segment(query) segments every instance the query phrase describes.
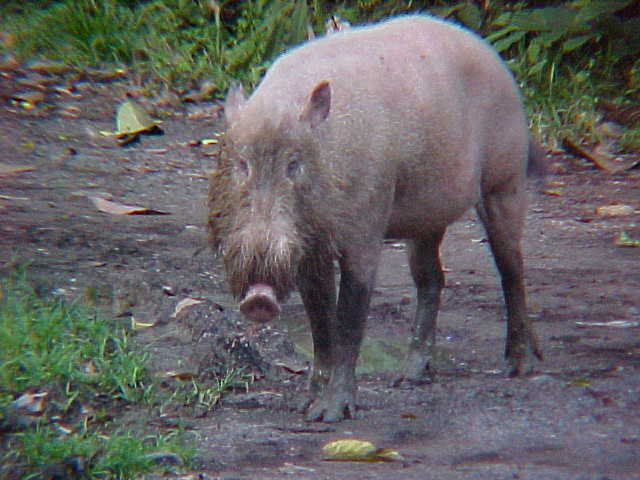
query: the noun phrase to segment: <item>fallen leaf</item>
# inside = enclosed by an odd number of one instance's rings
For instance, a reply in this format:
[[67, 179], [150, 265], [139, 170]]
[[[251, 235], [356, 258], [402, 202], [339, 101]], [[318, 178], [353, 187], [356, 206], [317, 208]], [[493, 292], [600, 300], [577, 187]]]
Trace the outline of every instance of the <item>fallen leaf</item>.
[[623, 231], [624, 232], [620, 232], [619, 236], [615, 239], [614, 244], [618, 246], [627, 247], [633, 247], [640, 248], [640, 239], [635, 239], [630, 237], [627, 233]]
[[194, 379], [198, 377], [198, 374], [189, 372], [181, 372], [169, 371], [165, 373], [165, 377], [170, 378], [174, 378], [182, 381], [186, 381]]
[[201, 300], [190, 297], [188, 297], [177, 303], [174, 312], [170, 318], [176, 318], [184, 309], [197, 304], [203, 303], [203, 301]]
[[207, 81], [200, 86], [199, 91], [195, 92], [190, 92], [180, 97], [182, 101], [187, 102], [200, 102], [212, 96], [213, 93], [217, 90], [217, 86], [211, 82]]
[[384, 461], [404, 461], [404, 457], [395, 450], [391, 449], [381, 449], [376, 452], [375, 457]]
[[72, 69], [66, 64], [42, 60], [38, 60], [31, 63], [27, 65], [26, 69], [39, 73], [55, 75], [66, 72]]
[[94, 80], [101, 82], [110, 82], [119, 78], [123, 77], [127, 73], [125, 69], [121, 68], [116, 68], [112, 70], [95, 68], [89, 68], [84, 70], [84, 73]]
[[556, 196], [558, 197], [563, 196], [563, 192], [561, 190], [557, 189], [544, 189], [539, 191], [541, 192], [539, 193], [550, 196]]
[[0, 195], [0, 200], [14, 200], [27, 201], [30, 199], [27, 197], [17, 197], [5, 195]]
[[307, 366], [295, 365], [287, 364], [283, 362], [275, 362], [275, 365], [280, 367], [289, 372], [295, 374], [301, 374], [305, 373], [308, 369]]
[[59, 433], [66, 435], [73, 433], [73, 429], [69, 426], [60, 422], [54, 422], [53, 425], [54, 429]]
[[31, 414], [40, 414], [44, 409], [46, 399], [48, 395], [48, 391], [34, 391], [30, 390], [22, 394], [11, 403], [14, 408], [22, 410]]
[[162, 288], [163, 293], [167, 295], [168, 296], [174, 296], [176, 295], [175, 290], [172, 286], [168, 285], [163, 285]]
[[586, 379], [582, 378], [577, 378], [570, 381], [569, 384], [574, 386], [587, 387], [591, 386], [592, 383], [591, 380]]
[[115, 215], [168, 215], [171, 213], [143, 207], [121, 204], [116, 202], [110, 201], [100, 197], [94, 197], [90, 196], [89, 198], [93, 203], [97, 209], [103, 212]]
[[640, 327], [640, 321], [614, 320], [615, 321], [599, 322], [588, 322], [576, 321], [575, 325], [580, 328], [598, 327], [617, 328], [629, 328]]
[[0, 60], [0, 70], [12, 70], [16, 69], [19, 65], [19, 63], [15, 57], [13, 55], [9, 54], [5, 54]]
[[153, 327], [155, 324], [154, 322], [148, 323], [150, 322], [141, 322], [137, 320], [133, 315], [131, 318], [132, 328], [132, 329], [137, 330], [141, 330], [147, 328]]
[[140, 133], [149, 131], [157, 127], [157, 122], [153, 120], [143, 108], [132, 100], [130, 99], [121, 104], [118, 108], [116, 120], [117, 126], [117, 136], [121, 136]]
[[26, 102], [34, 104], [44, 101], [46, 95], [42, 91], [36, 90], [31, 91], [21, 92], [13, 95], [12, 97], [14, 100]]
[[377, 449], [375, 445], [371, 442], [357, 439], [342, 439], [329, 442], [322, 447], [323, 454], [327, 460], [346, 461], [370, 461], [376, 453]]
[[94, 375], [97, 373], [97, 369], [94, 363], [90, 360], [84, 364], [84, 370], [86, 374], [90, 375]]
[[603, 206], [596, 208], [596, 215], [604, 217], [609, 217], [628, 216], [634, 214], [635, 210], [632, 206], [628, 205], [610, 205], [608, 206]]
[[0, 176], [7, 176], [25, 172], [31, 171], [35, 169], [35, 167], [27, 165], [11, 165], [0, 163]]
[[162, 154], [164, 154], [168, 152], [168, 149], [166, 148], [153, 148], [151, 149], [145, 149], [145, 153], [161, 155]]
[[563, 144], [567, 149], [572, 154], [592, 161], [598, 168], [614, 173], [625, 171], [630, 169], [637, 165], [640, 161], [638, 158], [616, 155], [609, 152], [602, 146], [596, 146], [594, 149], [590, 150], [578, 144], [568, 137], [563, 138]]
[[355, 461], [370, 462], [393, 461], [401, 461], [405, 459], [396, 451], [391, 449], [378, 449], [372, 442], [356, 439], [342, 439], [329, 442], [322, 447], [323, 456], [326, 460], [337, 461]]

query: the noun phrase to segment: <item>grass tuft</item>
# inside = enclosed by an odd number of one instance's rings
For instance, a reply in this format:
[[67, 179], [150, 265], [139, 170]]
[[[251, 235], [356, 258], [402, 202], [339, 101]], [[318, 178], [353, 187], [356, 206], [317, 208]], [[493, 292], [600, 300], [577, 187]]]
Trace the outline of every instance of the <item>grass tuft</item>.
[[85, 398], [97, 392], [128, 402], [144, 401], [149, 390], [145, 384], [145, 356], [130, 349], [127, 333], [99, 317], [98, 313], [81, 304], [69, 304], [61, 300], [53, 300], [37, 296], [22, 273], [6, 279], [0, 283], [0, 386], [4, 391], [21, 392], [28, 388], [63, 388], [68, 392], [74, 392]]
[[[127, 428], [144, 433], [146, 428], [126, 423], [127, 411], [152, 410], [157, 400], [152, 382], [146, 368], [146, 356], [132, 345], [126, 332], [85, 305], [39, 296], [29, 283], [22, 269], [0, 280], [0, 453], [0, 478], [110, 478], [123, 479], [136, 478], [140, 473], [183, 465], [190, 460], [194, 453], [180, 429], [166, 430], [160, 435], [146, 436], [142, 433], [134, 436]], [[171, 451], [169, 467], [151, 454]]]

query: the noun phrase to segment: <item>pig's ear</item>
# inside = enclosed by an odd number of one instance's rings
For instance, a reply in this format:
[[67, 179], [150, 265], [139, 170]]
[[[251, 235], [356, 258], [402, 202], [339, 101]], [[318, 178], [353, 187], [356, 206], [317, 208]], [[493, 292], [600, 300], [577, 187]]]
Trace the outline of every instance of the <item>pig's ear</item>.
[[309, 123], [312, 128], [314, 128], [326, 119], [329, 114], [331, 103], [331, 89], [328, 81], [322, 81], [315, 86], [311, 92], [309, 99], [302, 111], [300, 116], [300, 120]]
[[230, 87], [226, 97], [224, 109], [226, 122], [229, 126], [233, 122], [238, 112], [246, 102], [245, 93], [242, 84], [234, 81]]

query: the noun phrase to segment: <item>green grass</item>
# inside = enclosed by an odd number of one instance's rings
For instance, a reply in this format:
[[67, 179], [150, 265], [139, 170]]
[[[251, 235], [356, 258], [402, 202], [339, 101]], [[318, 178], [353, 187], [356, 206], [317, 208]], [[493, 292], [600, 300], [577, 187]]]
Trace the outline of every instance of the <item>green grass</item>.
[[[329, 14], [339, 14], [355, 24], [366, 23], [392, 15], [416, 10], [415, 2], [408, 0], [351, 0], [338, 4], [326, 1], [248, 0], [242, 2], [199, 0], [32, 0], [28, 2], [11, 1], [0, 7], [0, 31], [6, 34], [0, 50], [13, 54], [21, 62], [41, 57], [70, 65], [79, 70], [95, 67], [126, 68], [130, 78], [142, 86], [150, 96], [167, 89], [179, 94], [208, 84], [207, 95], [222, 97], [232, 79], [239, 80], [249, 87], [255, 86], [275, 57], [284, 50], [307, 39], [309, 26], [319, 35]], [[623, 13], [632, 0], [586, 0], [558, 1], [545, 8], [531, 8], [526, 1], [516, 3], [488, 2], [484, 11], [474, 1], [433, 1], [431, 12], [461, 23], [485, 36], [505, 58], [523, 89], [534, 132], [547, 139], [569, 136], [593, 144], [600, 140], [598, 130], [602, 118], [595, 105], [601, 100], [622, 105], [634, 105], [640, 102], [640, 44], [637, 33], [640, 26], [640, 17], [633, 13]], [[616, 145], [623, 151], [640, 151], [640, 125], [627, 125]]]
[[[48, 472], [61, 470], [67, 472], [63, 478], [135, 478], [139, 473], [165, 468], [155, 464], [148, 455], [155, 452], [170, 452], [187, 462], [194, 454], [180, 429], [147, 436], [144, 428], [125, 421], [127, 411], [147, 411], [142, 417], [148, 418], [158, 400], [151, 378], [145, 366], [146, 356], [133, 346], [126, 331], [86, 306], [38, 296], [22, 270], [0, 280], [0, 453], [0, 478], [47, 478]], [[45, 395], [41, 406], [19, 407], [14, 400], [37, 392]]]
[[180, 92], [197, 87], [206, 81], [214, 83], [218, 95], [225, 91], [232, 77], [249, 85], [257, 82], [275, 56], [287, 47], [306, 39], [309, 13], [305, 2], [254, 0], [243, 2], [241, 8], [226, 15], [225, 2], [182, 0], [158, 0], [135, 2], [112, 0], [65, 0], [58, 2], [44, 2], [45, 8], [32, 7], [0, 6], [0, 30], [10, 35], [11, 41], [0, 46], [0, 50], [10, 51], [20, 62], [42, 57], [81, 69], [92, 67], [128, 67], [133, 71], [132, 76], [147, 87], [150, 94], [162, 88]]
[[5, 280], [0, 286], [0, 385], [3, 390], [20, 392], [28, 388], [64, 387], [69, 394], [83, 398], [97, 391], [127, 402], [144, 401], [149, 393], [149, 386], [145, 384], [145, 356], [129, 348], [129, 341], [127, 333], [99, 317], [98, 313], [80, 304], [69, 304], [63, 301], [38, 297], [21, 274]]

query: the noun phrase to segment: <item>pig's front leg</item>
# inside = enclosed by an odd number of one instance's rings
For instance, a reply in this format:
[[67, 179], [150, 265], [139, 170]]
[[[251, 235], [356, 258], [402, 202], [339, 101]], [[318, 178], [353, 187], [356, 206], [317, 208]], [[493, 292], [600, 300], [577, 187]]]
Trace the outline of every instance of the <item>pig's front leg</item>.
[[340, 289], [335, 319], [330, 326], [329, 332], [331, 356], [331, 368], [329, 381], [325, 389], [312, 403], [307, 414], [307, 420], [312, 421], [337, 422], [347, 418], [354, 418], [356, 407], [355, 398], [357, 389], [355, 375], [355, 369], [361, 343], [363, 336], [375, 272], [375, 266], [369, 265], [365, 268], [354, 269], [346, 258], [341, 258], [341, 272]]
[[323, 255], [316, 255], [304, 259], [301, 263], [299, 271], [298, 287], [310, 324], [312, 335], [314, 356], [313, 367], [309, 382], [309, 401], [304, 405], [305, 409], [321, 395], [329, 381], [331, 370], [331, 341], [330, 326], [335, 322], [336, 308], [336, 293], [333, 260], [329, 251]]

